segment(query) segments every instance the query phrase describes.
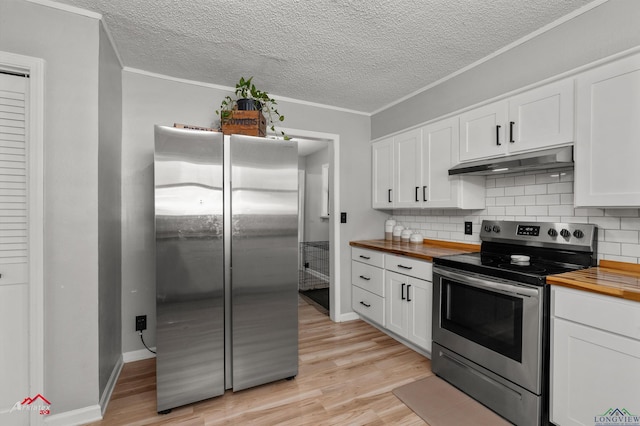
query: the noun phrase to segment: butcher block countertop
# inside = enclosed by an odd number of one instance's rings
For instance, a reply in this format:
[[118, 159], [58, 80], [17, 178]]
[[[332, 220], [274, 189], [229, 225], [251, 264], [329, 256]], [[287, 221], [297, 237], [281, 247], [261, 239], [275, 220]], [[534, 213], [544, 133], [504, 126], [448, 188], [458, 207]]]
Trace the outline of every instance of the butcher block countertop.
[[394, 242], [382, 239], [370, 240], [351, 241], [350, 244], [353, 247], [376, 250], [398, 255], [402, 255], [428, 261], [432, 261], [434, 257], [475, 252], [480, 251], [480, 244], [475, 244], [459, 243], [425, 239], [422, 244], [403, 242]]
[[546, 281], [550, 284], [563, 286], [567, 287], [635, 301], [640, 301], [640, 265], [622, 262], [602, 260], [597, 268], [595, 267], [561, 274], [548, 276]]

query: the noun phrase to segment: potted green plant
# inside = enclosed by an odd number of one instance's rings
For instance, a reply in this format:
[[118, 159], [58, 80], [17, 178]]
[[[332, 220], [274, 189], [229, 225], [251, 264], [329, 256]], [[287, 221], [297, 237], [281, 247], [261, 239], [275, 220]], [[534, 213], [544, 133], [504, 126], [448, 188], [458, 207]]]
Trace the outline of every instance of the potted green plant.
[[[268, 122], [269, 128], [276, 133], [274, 121], [284, 122], [284, 116], [278, 112], [276, 107], [277, 103], [266, 91], [259, 90], [252, 82], [253, 77], [246, 79], [242, 76], [235, 87], [235, 99], [227, 95], [222, 101], [219, 110], [216, 110], [216, 114], [223, 120], [232, 119], [234, 111], [241, 110], [257, 110], [262, 112]], [[280, 133], [285, 139], [290, 139], [282, 130]]]

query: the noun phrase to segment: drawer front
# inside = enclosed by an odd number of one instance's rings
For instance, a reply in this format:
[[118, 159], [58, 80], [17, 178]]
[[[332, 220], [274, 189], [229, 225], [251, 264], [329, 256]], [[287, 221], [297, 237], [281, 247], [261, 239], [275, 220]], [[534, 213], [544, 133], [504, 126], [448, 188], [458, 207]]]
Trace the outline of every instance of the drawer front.
[[610, 296], [602, 295], [589, 292], [565, 288], [552, 285], [552, 316], [562, 318], [632, 338], [640, 341], [640, 303]]
[[355, 247], [352, 247], [352, 259], [357, 261], [381, 268], [385, 267], [384, 266], [384, 255], [381, 251], [368, 250]]
[[423, 261], [401, 256], [385, 254], [384, 264], [385, 262], [385, 269], [431, 282], [432, 280], [432, 263], [427, 261]]
[[356, 286], [352, 286], [352, 306], [355, 312], [368, 319], [384, 327], [384, 299], [381, 297]]
[[383, 269], [356, 261], [352, 261], [352, 284], [366, 290], [378, 295], [384, 297], [384, 271]]

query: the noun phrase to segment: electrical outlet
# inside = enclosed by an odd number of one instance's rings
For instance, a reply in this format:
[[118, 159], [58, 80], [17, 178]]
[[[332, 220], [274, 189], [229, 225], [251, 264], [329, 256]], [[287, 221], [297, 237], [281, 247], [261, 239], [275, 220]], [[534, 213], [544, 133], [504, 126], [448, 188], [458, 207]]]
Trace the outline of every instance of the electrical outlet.
[[347, 223], [347, 213], [345, 212], [341, 212], [341, 223]]
[[141, 316], [136, 316], [136, 331], [141, 331], [146, 330], [147, 326], [147, 316], [145, 315], [139, 315]]
[[464, 223], [464, 234], [468, 235], [472, 235], [472, 222], [467, 222], [469, 221], [465, 222]]

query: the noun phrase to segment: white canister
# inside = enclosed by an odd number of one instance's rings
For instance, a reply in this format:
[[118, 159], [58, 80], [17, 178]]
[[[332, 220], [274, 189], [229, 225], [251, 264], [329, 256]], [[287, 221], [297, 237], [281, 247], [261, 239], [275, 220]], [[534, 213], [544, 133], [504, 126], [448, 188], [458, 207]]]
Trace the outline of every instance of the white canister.
[[412, 233], [413, 232], [409, 229], [404, 229], [401, 233], [401, 241], [404, 242], [409, 242], [410, 237]]
[[401, 241], [401, 235], [404, 228], [402, 225], [397, 225], [395, 226], [394, 226], [392, 234], [392, 240], [395, 241]]
[[410, 243], [419, 244], [423, 244], [424, 238], [423, 234], [419, 233], [412, 233], [409, 240]]
[[396, 224], [396, 221], [392, 219], [389, 219], [385, 221], [385, 240], [392, 240], [393, 233], [393, 229]]

